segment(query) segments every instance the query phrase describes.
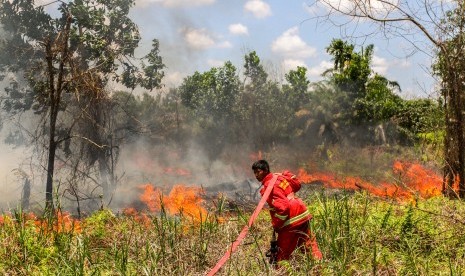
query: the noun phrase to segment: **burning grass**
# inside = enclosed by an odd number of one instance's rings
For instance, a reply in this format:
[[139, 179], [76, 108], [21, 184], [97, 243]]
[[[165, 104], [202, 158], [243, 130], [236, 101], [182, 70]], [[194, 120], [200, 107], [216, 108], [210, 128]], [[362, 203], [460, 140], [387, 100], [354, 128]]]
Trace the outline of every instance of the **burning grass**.
[[[442, 188], [442, 178], [432, 170], [426, 168], [418, 163], [412, 162], [408, 162], [396, 160], [393, 164], [392, 171], [390, 175], [391, 181], [382, 180], [380, 183], [374, 184], [360, 177], [354, 176], [340, 176], [330, 173], [319, 172], [309, 173], [302, 169], [299, 170], [298, 175], [302, 182], [309, 183], [315, 182], [322, 183], [325, 188], [351, 190], [351, 191], [360, 190], [364, 190], [375, 196], [394, 199], [402, 202], [409, 201], [413, 201], [419, 198], [426, 199], [433, 197], [440, 196]], [[459, 188], [455, 185], [454, 190]]]
[[207, 212], [202, 205], [203, 201], [202, 196], [202, 190], [200, 187], [192, 186], [187, 186], [180, 184], [174, 186], [169, 194], [165, 196], [162, 191], [150, 184], [146, 184], [139, 187], [144, 191], [140, 196], [140, 200], [147, 205], [148, 208], [151, 213], [161, 212], [159, 211], [163, 210], [170, 214], [176, 214], [181, 213], [186, 217], [190, 217], [193, 221], [198, 222], [207, 218]]
[[[451, 201], [440, 196], [408, 203], [374, 197], [365, 190], [349, 194], [343, 193], [332, 195], [314, 194], [305, 199], [314, 215], [312, 226], [324, 255], [324, 260], [317, 264], [306, 255], [298, 254], [278, 271], [270, 270], [264, 253], [267, 249], [271, 235], [267, 212], [262, 212], [243, 243], [221, 271], [220, 275], [280, 275], [284, 271], [297, 275], [311, 275], [317, 272], [323, 275], [442, 275], [462, 275], [465, 271], [465, 239], [463, 235], [465, 228], [465, 207], [461, 201]], [[214, 265], [238, 234], [250, 215], [238, 209], [233, 213], [219, 214], [210, 209], [204, 220], [195, 222], [191, 218], [180, 215], [171, 215], [163, 211], [156, 214], [136, 212], [117, 215], [108, 210], [99, 211], [67, 228], [47, 227], [47, 222], [37, 223], [38, 218], [18, 213], [3, 215], [0, 220], [0, 273], [4, 275], [159, 275], [203, 275]], [[65, 218], [43, 218], [54, 225]], [[225, 219], [221, 223], [216, 219], [220, 214]]]
[[[465, 236], [465, 206], [462, 201], [446, 199], [439, 194], [441, 179], [433, 172], [416, 163], [395, 161], [386, 179], [375, 184], [367, 178], [327, 173], [314, 169], [310, 172], [303, 170], [299, 171], [300, 180], [308, 184], [302, 188], [321, 185], [323, 189], [315, 189], [310, 193], [299, 192], [313, 215], [312, 227], [325, 259], [318, 264], [305, 254], [296, 254], [290, 262], [282, 265], [280, 270], [271, 269], [265, 256], [271, 236], [270, 220], [267, 212], [262, 211], [246, 238], [222, 269], [220, 275], [437, 275], [465, 275]], [[38, 217], [18, 211], [0, 216], [0, 274], [5, 275], [205, 275], [216, 263], [236, 238], [251, 214], [250, 206], [235, 205], [234, 209], [226, 209], [226, 199], [222, 197], [207, 197], [199, 187], [176, 184], [168, 192], [151, 184], [140, 185], [140, 199], [147, 208], [127, 208], [117, 213], [107, 210], [98, 211], [81, 220], [74, 219], [68, 213], [58, 212], [50, 216]], [[330, 189], [338, 189], [336, 193], [326, 193]]]

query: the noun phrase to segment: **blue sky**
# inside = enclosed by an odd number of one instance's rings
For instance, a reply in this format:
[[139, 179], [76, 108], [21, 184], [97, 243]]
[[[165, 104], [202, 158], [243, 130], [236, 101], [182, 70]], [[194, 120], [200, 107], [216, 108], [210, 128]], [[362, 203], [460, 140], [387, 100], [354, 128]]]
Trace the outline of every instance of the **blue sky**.
[[[311, 6], [304, 0], [136, 0], [136, 5], [131, 12], [131, 17], [140, 28], [142, 37], [140, 56], [149, 49], [153, 38], [160, 40], [160, 53], [167, 67], [164, 81], [167, 88], [179, 85], [183, 78], [196, 71], [203, 72], [213, 67], [222, 66], [225, 61], [230, 61], [242, 72], [244, 55], [255, 50], [272, 77], [282, 80], [286, 72], [299, 66], [308, 67], [308, 76], [311, 81], [321, 80], [321, 73], [332, 66], [331, 57], [324, 51], [333, 38], [344, 38], [342, 30], [327, 22], [312, 19], [317, 14], [326, 14], [324, 6]], [[432, 93], [434, 81], [428, 72], [432, 59], [420, 51], [411, 57], [412, 47], [405, 40], [399, 39], [386, 40], [379, 37], [367, 38], [363, 37], [350, 41], [359, 46], [371, 44], [375, 45], [373, 69], [391, 80], [399, 82], [402, 90], [401, 97], [427, 97]], [[358, 26], [358, 30], [373, 31], [368, 26]]]

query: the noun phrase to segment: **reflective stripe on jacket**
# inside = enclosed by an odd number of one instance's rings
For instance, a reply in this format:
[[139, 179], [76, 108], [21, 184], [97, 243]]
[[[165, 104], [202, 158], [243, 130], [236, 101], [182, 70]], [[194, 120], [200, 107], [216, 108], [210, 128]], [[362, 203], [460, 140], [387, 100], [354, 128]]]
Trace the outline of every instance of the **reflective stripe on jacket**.
[[295, 196], [291, 186], [284, 176], [278, 174], [278, 178], [275, 183], [271, 183], [274, 174], [270, 173], [262, 180], [262, 188], [260, 192], [262, 196], [268, 185], [275, 185], [267, 201], [270, 208], [270, 212], [273, 228], [278, 231], [281, 229], [302, 224], [312, 218], [303, 201]]

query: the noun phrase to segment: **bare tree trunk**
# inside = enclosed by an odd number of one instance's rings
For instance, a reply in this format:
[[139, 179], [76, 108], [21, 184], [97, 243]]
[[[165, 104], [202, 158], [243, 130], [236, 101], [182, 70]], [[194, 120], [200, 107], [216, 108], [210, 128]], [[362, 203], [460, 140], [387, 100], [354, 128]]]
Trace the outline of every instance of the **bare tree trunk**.
[[[50, 115], [49, 134], [48, 162], [47, 169], [46, 194], [46, 204], [45, 206], [46, 210], [53, 210], [53, 187], [54, 167], [57, 147], [56, 132], [57, 119], [61, 101], [61, 95], [64, 85], [64, 79], [65, 63], [68, 57], [68, 40], [71, 23], [71, 15], [68, 13], [67, 22], [65, 27], [63, 37], [59, 34], [56, 41], [53, 42], [49, 39], [46, 43], [46, 56], [49, 86]], [[52, 43], [54, 47], [58, 47], [61, 51], [61, 61], [60, 59], [58, 70], [53, 65], [55, 54], [52, 45]], [[55, 88], [55, 71], [58, 71], [58, 74]]]
[[[465, 148], [463, 118], [462, 108], [463, 108], [461, 91], [460, 78], [457, 71], [453, 67], [448, 70], [445, 92], [444, 97], [447, 105], [446, 108], [446, 125], [445, 150], [444, 182], [443, 187], [443, 193], [449, 197], [458, 197], [463, 198], [465, 195], [465, 170], [464, 166], [465, 160]], [[458, 194], [453, 189], [453, 188], [458, 185]]]
[[24, 182], [22, 197], [21, 202], [21, 209], [24, 211], [29, 209], [30, 201], [31, 183], [30, 179], [27, 177], [25, 177]]
[[53, 207], [53, 185], [54, 167], [56, 152], [56, 150], [57, 144], [55, 140], [56, 116], [55, 114], [53, 121], [52, 118], [52, 114], [51, 116], [50, 127], [50, 131], [49, 135], [50, 135], [49, 141], [48, 156], [47, 177], [46, 184], [46, 209], [54, 208]]
[[58, 107], [56, 101], [56, 97], [57, 91], [55, 90], [54, 81], [55, 75], [54, 73], [55, 69], [53, 65], [53, 56], [51, 42], [49, 41], [46, 46], [48, 72], [49, 74], [49, 94], [50, 106], [49, 129], [49, 135], [48, 158], [46, 188], [46, 202], [45, 209], [49, 210], [53, 208], [53, 187], [54, 165], [55, 157], [56, 153], [57, 143], [55, 139], [56, 133], [56, 124], [58, 112]]

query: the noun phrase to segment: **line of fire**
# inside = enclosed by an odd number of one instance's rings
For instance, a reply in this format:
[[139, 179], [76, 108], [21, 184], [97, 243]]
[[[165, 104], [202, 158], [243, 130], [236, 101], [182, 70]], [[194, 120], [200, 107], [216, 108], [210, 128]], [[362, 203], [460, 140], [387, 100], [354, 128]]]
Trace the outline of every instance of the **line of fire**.
[[[162, 214], [184, 219], [195, 224], [209, 219], [208, 214], [220, 200], [228, 206], [227, 210], [233, 212], [239, 206], [251, 210], [259, 200], [258, 190], [261, 186], [250, 178], [239, 181], [223, 183], [212, 187], [205, 187], [198, 183], [189, 184], [193, 173], [184, 168], [165, 167], [161, 169], [164, 174], [185, 181], [170, 184], [164, 183], [141, 183], [136, 187], [137, 198], [118, 210], [117, 214], [134, 217], [138, 221], [148, 226], [150, 225], [150, 215]], [[442, 177], [432, 170], [418, 163], [397, 160], [392, 165], [391, 179], [377, 183], [373, 183], [359, 176], [340, 176], [332, 172], [316, 171], [310, 172], [303, 168], [297, 168], [297, 175], [302, 183], [302, 194], [313, 192], [338, 193], [347, 193], [364, 192], [381, 199], [390, 200], [402, 203], [408, 204], [420, 199], [426, 199], [442, 195]], [[80, 220], [74, 217], [68, 211], [57, 211], [57, 219], [52, 227], [56, 231], [81, 231]], [[33, 221], [39, 230], [47, 221], [37, 217], [34, 213], [27, 213], [24, 219]], [[0, 217], [0, 226], [6, 222], [12, 220], [12, 215], [5, 214]], [[261, 154], [252, 154], [251, 158], [260, 157]], [[216, 218], [216, 220], [223, 221], [226, 217]], [[145, 169], [152, 170], [152, 166], [146, 166]], [[458, 189], [458, 180], [454, 189]], [[224, 216], [229, 212], [224, 212]]]

